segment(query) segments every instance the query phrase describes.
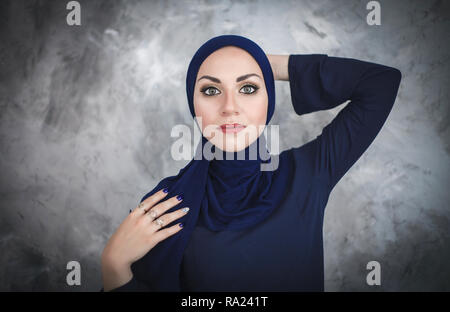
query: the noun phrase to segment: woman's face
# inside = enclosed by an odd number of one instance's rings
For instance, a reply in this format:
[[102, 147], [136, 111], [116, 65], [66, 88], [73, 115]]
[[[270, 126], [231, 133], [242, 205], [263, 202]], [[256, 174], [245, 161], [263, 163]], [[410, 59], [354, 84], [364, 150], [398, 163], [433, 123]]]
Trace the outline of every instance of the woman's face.
[[[197, 75], [194, 93], [194, 109], [196, 117], [201, 117], [201, 127], [203, 135], [213, 144], [224, 151], [237, 152], [244, 149], [257, 139], [264, 129], [267, 116], [268, 97], [263, 76], [259, 65], [247, 51], [234, 46], [227, 46], [215, 51], [206, 58], [200, 67]], [[227, 124], [238, 124], [245, 126], [226, 130], [221, 130]]]

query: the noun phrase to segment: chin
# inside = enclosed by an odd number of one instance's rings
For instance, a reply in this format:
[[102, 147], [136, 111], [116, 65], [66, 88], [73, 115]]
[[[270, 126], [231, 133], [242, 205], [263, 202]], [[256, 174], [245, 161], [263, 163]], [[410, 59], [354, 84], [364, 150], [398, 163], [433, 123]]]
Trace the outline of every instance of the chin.
[[224, 151], [229, 152], [238, 152], [243, 150], [249, 146], [254, 140], [251, 142], [246, 141], [244, 137], [235, 137], [237, 138], [233, 138], [227, 139], [226, 139], [225, 143], [224, 141], [218, 140], [220, 142], [212, 142], [215, 146]]

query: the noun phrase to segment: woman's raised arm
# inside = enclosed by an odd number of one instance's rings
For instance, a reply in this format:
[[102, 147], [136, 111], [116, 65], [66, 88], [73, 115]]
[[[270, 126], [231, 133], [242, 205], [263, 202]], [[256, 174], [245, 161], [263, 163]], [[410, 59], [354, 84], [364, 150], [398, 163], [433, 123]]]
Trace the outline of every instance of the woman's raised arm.
[[336, 184], [371, 144], [383, 126], [395, 102], [401, 79], [401, 72], [395, 68], [383, 65], [350, 58], [336, 57], [330, 57], [324, 54], [312, 54], [304, 55], [298, 54], [289, 56], [288, 63], [288, 71], [292, 102], [295, 112], [300, 115], [322, 110], [331, 109], [349, 100], [351, 100], [328, 125], [324, 127], [321, 134], [314, 140], [305, 144], [305, 148], [296, 148], [295, 153], [306, 153], [316, 174], [323, 175], [327, 180], [331, 191]]

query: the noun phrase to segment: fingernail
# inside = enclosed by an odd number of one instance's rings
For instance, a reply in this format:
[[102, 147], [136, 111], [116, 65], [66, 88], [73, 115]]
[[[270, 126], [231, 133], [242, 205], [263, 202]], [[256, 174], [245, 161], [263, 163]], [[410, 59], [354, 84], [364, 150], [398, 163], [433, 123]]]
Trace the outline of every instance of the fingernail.
[[180, 201], [184, 198], [183, 197], [182, 195], [178, 195], [176, 198]]
[[178, 225], [182, 228], [183, 228], [185, 223], [183, 222]]
[[182, 211], [185, 213], [187, 213], [189, 211], [189, 207], [185, 207], [181, 209], [183, 210]]
[[163, 191], [164, 193], [168, 193], [169, 192], [168, 188], [164, 188]]

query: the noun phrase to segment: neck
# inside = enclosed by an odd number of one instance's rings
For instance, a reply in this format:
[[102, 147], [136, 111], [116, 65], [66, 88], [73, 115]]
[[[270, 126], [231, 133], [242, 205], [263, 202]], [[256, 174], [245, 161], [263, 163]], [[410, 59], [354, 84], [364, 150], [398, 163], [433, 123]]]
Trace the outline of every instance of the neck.
[[232, 167], [243, 168], [241, 167], [259, 169], [260, 164], [265, 161], [261, 157], [262, 154], [264, 156], [268, 154], [265, 137], [262, 133], [258, 138], [243, 150], [239, 151], [229, 152], [223, 150], [216, 146], [213, 147], [214, 159], [211, 160], [210, 166], [217, 168], [221, 167], [223, 168]]

